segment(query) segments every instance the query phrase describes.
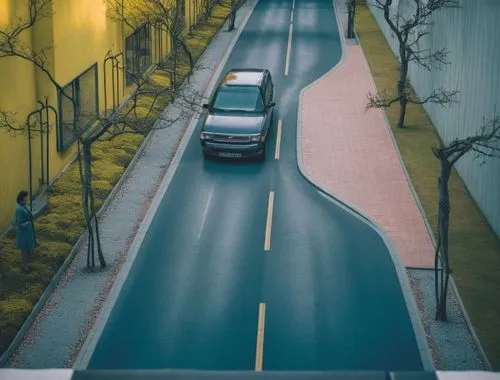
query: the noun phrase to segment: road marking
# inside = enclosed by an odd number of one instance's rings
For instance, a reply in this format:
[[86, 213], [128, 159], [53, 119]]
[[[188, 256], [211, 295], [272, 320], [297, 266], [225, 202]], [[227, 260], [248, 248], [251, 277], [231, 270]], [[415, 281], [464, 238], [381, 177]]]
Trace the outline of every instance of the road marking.
[[290, 22], [293, 23], [293, 21], [294, 13], [292, 9], [291, 13], [291, 17]]
[[212, 187], [209, 194], [208, 199], [206, 202], [206, 203], [201, 221], [201, 224], [198, 236], [198, 239], [202, 238], [201, 237], [202, 232], [203, 232], [207, 215], [208, 211], [212, 198], [214, 191], [214, 186], [212, 186]]
[[278, 160], [280, 157], [280, 147], [281, 143], [282, 127], [282, 121], [281, 118], [278, 122], [277, 129], [277, 136], [276, 145], [275, 156], [275, 160]]
[[295, 0], [293, 0], [292, 3], [292, 11], [294, 9], [295, 5]]
[[267, 214], [267, 218], [265, 234], [264, 250], [267, 251], [271, 250], [270, 249], [271, 235], [272, 222], [273, 212], [274, 196], [274, 192], [270, 192], [269, 197]]
[[255, 367], [255, 371], [262, 372], [263, 356], [264, 335], [265, 321], [265, 313], [266, 307], [265, 303], [260, 303], [259, 306], [258, 322], [257, 335], [256, 354]]
[[285, 72], [285, 76], [289, 75], [288, 74], [290, 57], [291, 53], [292, 38], [293, 24], [290, 24], [288, 40], [287, 53], [286, 57]]

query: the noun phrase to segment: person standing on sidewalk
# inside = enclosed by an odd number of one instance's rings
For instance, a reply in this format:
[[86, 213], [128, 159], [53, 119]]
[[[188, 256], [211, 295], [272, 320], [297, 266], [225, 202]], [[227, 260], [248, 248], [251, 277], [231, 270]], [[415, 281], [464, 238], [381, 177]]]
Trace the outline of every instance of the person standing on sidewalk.
[[17, 203], [15, 217], [17, 230], [16, 233], [16, 248], [21, 249], [21, 269], [26, 273], [30, 271], [29, 265], [32, 259], [33, 253], [37, 244], [32, 212], [31, 214], [27, 206], [28, 198], [28, 193], [25, 191], [21, 191], [17, 197]]

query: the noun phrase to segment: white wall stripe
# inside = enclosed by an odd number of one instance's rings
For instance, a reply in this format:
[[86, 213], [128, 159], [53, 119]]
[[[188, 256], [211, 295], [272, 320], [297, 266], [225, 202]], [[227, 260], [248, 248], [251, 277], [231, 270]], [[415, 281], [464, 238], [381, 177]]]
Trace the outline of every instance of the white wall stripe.
[[63, 380], [71, 380], [73, 373], [73, 369], [56, 369], [36, 370], [14, 369], [4, 369], [0, 371], [0, 380]]
[[440, 380], [500, 380], [500, 373], [496, 372], [474, 371], [436, 371], [436, 377]]

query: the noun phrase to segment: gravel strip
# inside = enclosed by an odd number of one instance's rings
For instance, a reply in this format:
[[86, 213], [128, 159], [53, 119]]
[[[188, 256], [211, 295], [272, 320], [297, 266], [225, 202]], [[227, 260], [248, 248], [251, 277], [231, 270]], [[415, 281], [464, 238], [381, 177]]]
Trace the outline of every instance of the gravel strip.
[[420, 269], [408, 269], [407, 271], [411, 286], [424, 326], [435, 364], [436, 369], [441, 370], [488, 370], [488, 365], [483, 359], [482, 355], [475, 342], [470, 331], [457, 297], [451, 286], [449, 290], [447, 309], [448, 322], [436, 321], [434, 317], [435, 309], [434, 286], [434, 270]]
[[[23, 368], [54, 368], [71, 367], [111, 288], [118, 272], [126, 260], [129, 247], [167, 170], [188, 125], [190, 120], [185, 119], [167, 128], [155, 130], [149, 140], [145, 141], [146, 146], [136, 163], [100, 220], [102, 243], [108, 266], [105, 270], [86, 271], [86, 243], [80, 248], [66, 272], [45, 305], [28, 330], [23, 340], [9, 360], [6, 367]], [[191, 86], [203, 93], [207, 87], [217, 64], [222, 58], [237, 31], [238, 27], [254, 4], [250, 1], [239, 9], [235, 23], [236, 29], [228, 33], [224, 26], [216, 35], [201, 58], [198, 66], [203, 68], [193, 74], [190, 80]]]

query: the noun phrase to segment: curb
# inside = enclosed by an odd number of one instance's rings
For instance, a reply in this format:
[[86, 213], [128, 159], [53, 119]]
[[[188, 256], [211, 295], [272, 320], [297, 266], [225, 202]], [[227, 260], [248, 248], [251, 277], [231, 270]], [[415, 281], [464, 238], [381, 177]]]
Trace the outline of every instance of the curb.
[[[85, 242], [88, 237], [88, 230], [86, 229], [76, 242], [70, 252], [49, 283], [12, 341], [8, 347], [0, 357], [0, 368], [5, 366], [15, 351], [19, 346], [36, 318], [40, 313], [48, 300], [52, 295], [54, 290], [66, 272], [78, 252]], [[131, 172], [135, 167], [139, 159], [143, 154], [146, 148], [150, 143], [156, 129], [154, 125], [152, 130], [148, 134], [117, 182], [108, 195], [96, 214], [99, 220], [104, 212], [105, 213], [114, 199], [116, 198], [116, 194], [121, 190], [123, 184], [128, 178]], [[217, 34], [227, 23], [227, 16], [218, 27], [216, 33], [209, 42], [204, 49], [198, 60], [202, 59], [208, 47]], [[196, 113], [193, 117], [185, 121], [183, 126], [184, 132], [181, 132], [180, 141], [184, 139], [188, 127]], [[68, 167], [77, 159], [77, 155], [68, 163]], [[228, 48], [225, 48], [223, 55], [226, 55]], [[174, 156], [179, 147], [178, 147], [173, 150]], [[160, 116], [167, 110], [167, 106]], [[185, 84], [188, 78], [184, 78]], [[127, 96], [124, 101], [129, 100]], [[157, 125], [158, 119], [155, 123]]]
[[[341, 59], [334, 67], [311, 83], [301, 89], [299, 96], [297, 131], [297, 164], [300, 173], [311, 185], [317, 189], [319, 194], [331, 202], [342, 208], [368, 225], [381, 237], [387, 247], [393, 262], [400, 284], [412, 325], [420, 355], [421, 362], [425, 371], [432, 371], [434, 367], [424, 328], [409, 282], [406, 270], [399, 257], [396, 250], [390, 240], [385, 234], [382, 228], [375, 221], [353, 206], [348, 203], [341, 200], [325, 190], [311, 178], [306, 173], [303, 166], [302, 157], [301, 139], [302, 133], [302, 118], [301, 114], [303, 93], [309, 88], [340, 67], [344, 60], [345, 54], [345, 37], [343, 33], [339, 31], [341, 43], [342, 53]], [[336, 1], [332, 0], [338, 27], [342, 25], [337, 8]]]
[[[400, 150], [385, 111], [383, 111], [383, 116], [386, 122], [387, 127], [394, 146], [396, 150], [400, 164], [403, 170], [410, 188], [413, 197], [420, 212], [435, 251], [437, 245], [433, 231], [417, 192], [414, 186]], [[455, 294], [470, 333], [479, 351], [481, 357], [488, 370], [492, 369], [491, 363], [489, 361], [471, 322], [455, 282], [452, 275], [450, 275], [451, 284], [452, 289]], [[366, 65], [371, 74], [370, 68], [360, 40], [356, 33], [356, 38], [364, 56]], [[368, 3], [367, 7], [374, 19], [384, 38], [390, 47], [384, 34], [381, 29], [377, 19], [370, 8]], [[371, 75], [371, 79], [373, 87], [377, 89], [373, 76]], [[424, 268], [411, 268], [414, 269], [426, 269]], [[391, 52], [393, 52], [391, 47]]]

